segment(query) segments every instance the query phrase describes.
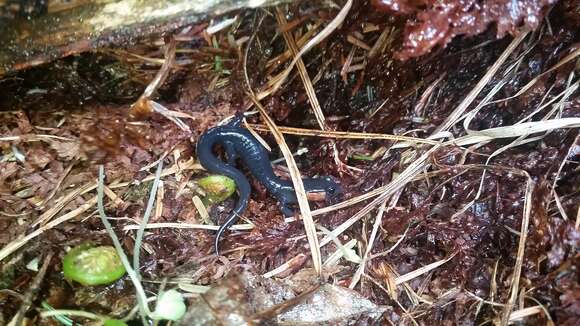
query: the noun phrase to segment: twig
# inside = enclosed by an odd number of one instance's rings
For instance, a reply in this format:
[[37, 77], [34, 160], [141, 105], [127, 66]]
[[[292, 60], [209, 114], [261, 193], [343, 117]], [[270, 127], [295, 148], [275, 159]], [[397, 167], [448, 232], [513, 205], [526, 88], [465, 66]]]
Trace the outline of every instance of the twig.
[[29, 288], [24, 296], [24, 299], [17, 313], [11, 323], [8, 325], [23, 325], [22, 321], [26, 312], [27, 312], [38, 293], [38, 290], [43, 279], [45, 275], [51, 260], [53, 256], [53, 252], [50, 250], [44, 259], [41, 267], [37, 274], [32, 281]]

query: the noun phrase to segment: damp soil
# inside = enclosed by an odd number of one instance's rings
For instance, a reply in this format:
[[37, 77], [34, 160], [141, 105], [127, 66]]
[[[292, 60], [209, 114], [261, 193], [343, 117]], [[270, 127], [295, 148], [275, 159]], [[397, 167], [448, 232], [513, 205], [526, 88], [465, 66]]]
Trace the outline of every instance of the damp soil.
[[[133, 252], [136, 225], [144, 215], [158, 158], [173, 171], [162, 177], [163, 185], [150, 223], [207, 223], [191, 199], [202, 194], [194, 181], [208, 174], [195, 163], [195, 144], [200, 134], [229, 116], [250, 107], [243, 66], [246, 46], [250, 46], [246, 62], [250, 86], [258, 90], [290, 62], [282, 55], [287, 49], [274, 16], [259, 10], [238, 11], [240, 24], [211, 36], [192, 25], [186, 42], [178, 42], [176, 64], [154, 99], [170, 110], [186, 113], [187, 132], [160, 114], [151, 113], [136, 117], [127, 113], [161, 66], [148, 58], [163, 59], [158, 42], [73, 56], [0, 79], [0, 248], [91, 201], [97, 195], [93, 188], [71, 196], [77, 190], [95, 182], [99, 165], [104, 165], [107, 186], [106, 210], [126, 252]], [[480, 324], [498, 320], [509, 297], [527, 195], [531, 196], [530, 221], [520, 279], [519, 307], [542, 306], [549, 315], [540, 312], [525, 318], [527, 325], [577, 325], [580, 321], [580, 270], [578, 215], [580, 199], [580, 142], [577, 128], [551, 130], [535, 140], [510, 148], [513, 138], [466, 146], [443, 145], [429, 157], [429, 167], [388, 201], [363, 277], [355, 290], [374, 303], [391, 308], [381, 317], [384, 324], [411, 323], [410, 317], [420, 324]], [[344, 23], [303, 58], [330, 130], [405, 135], [426, 139], [451, 114], [503, 52], [514, 37], [528, 28], [533, 29], [468, 108], [474, 109], [497, 84], [506, 83], [470, 122], [469, 129], [478, 130], [516, 124], [577, 82], [577, 59], [551, 69], [580, 46], [578, 1], [526, 0], [510, 12], [509, 1], [445, 1], [435, 8], [424, 1], [376, 1], [355, 3]], [[242, 220], [253, 222], [253, 230], [227, 232], [221, 243], [223, 257], [213, 255], [213, 231], [167, 227], [146, 230], [141, 259], [141, 271], [146, 289], [157, 294], [161, 281], [185, 279], [192, 284], [210, 286], [242, 270], [262, 275], [294, 258], [292, 266], [277, 278], [285, 277], [313, 267], [302, 223], [285, 222], [275, 200], [248, 174], [254, 192]], [[50, 252], [54, 255], [25, 319], [31, 324], [53, 325], [50, 319], [40, 319], [38, 313], [43, 300], [55, 308], [82, 310], [117, 317], [126, 316], [136, 303], [133, 285], [126, 277], [109, 286], [88, 288], [63, 280], [61, 259], [69, 248], [87, 241], [111, 245], [94, 206], [69, 220], [45, 231], [0, 262], [0, 324], [7, 324], [18, 311], [36, 273], [28, 264]], [[291, 150], [307, 149], [307, 153], [295, 157], [303, 176], [330, 175], [341, 183], [346, 201], [388, 184], [409, 165], [409, 149], [394, 149], [395, 142], [384, 140], [351, 140], [285, 135]], [[279, 91], [261, 101], [278, 126], [319, 129], [300, 76], [295, 72]], [[287, 27], [298, 38], [313, 24], [330, 22], [338, 9], [300, 2], [286, 8]], [[365, 251], [377, 213], [374, 209], [338, 237], [343, 244], [355, 238], [359, 256]], [[331, 231], [362, 209], [370, 200], [317, 216], [316, 223]], [[553, 108], [559, 118], [580, 117], [580, 99], [577, 91], [556, 106], [548, 106], [530, 119], [538, 121]], [[359, 264], [343, 260], [330, 272], [332, 283], [348, 286]], [[394, 275], [402, 275], [452, 256], [446, 263], [388, 292]], [[223, 220], [235, 204], [235, 197], [207, 208], [215, 223]], [[272, 148], [271, 160], [282, 157], [271, 134], [259, 133]], [[384, 31], [389, 31], [388, 41], [372, 56], [368, 55]], [[449, 130], [456, 139], [467, 134], [461, 122]], [[323, 259], [338, 250], [335, 242], [321, 248]], [[279, 162], [274, 171], [288, 179], [287, 167]], [[430, 148], [417, 143], [412, 149], [417, 157]], [[539, 79], [520, 96], [513, 96], [533, 78]], [[515, 64], [517, 71], [506, 81], [502, 73]], [[248, 118], [249, 123], [263, 123], [257, 114]], [[326, 207], [325, 202], [314, 202], [311, 209]], [[531, 195], [526, 191], [529, 181], [534, 185]], [[364, 44], [353, 44], [354, 37]]]

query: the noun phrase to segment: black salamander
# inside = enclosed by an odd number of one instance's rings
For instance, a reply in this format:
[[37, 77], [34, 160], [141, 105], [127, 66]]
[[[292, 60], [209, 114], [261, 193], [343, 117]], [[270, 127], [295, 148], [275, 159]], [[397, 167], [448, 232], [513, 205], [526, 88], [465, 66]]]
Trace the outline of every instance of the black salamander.
[[[197, 155], [202, 166], [211, 173], [224, 175], [235, 181], [237, 187], [239, 198], [233, 210], [226, 220], [220, 227], [215, 237], [214, 248], [215, 252], [219, 255], [219, 240], [221, 236], [238, 218], [246, 209], [250, 197], [251, 187], [245, 175], [239, 170], [235, 168], [235, 162], [239, 158], [244, 162], [253, 176], [260, 181], [279, 202], [282, 213], [287, 217], [293, 216], [291, 205], [297, 203], [297, 201], [292, 181], [283, 180], [274, 174], [267, 151], [253, 135], [245, 128], [241, 127], [244, 115], [239, 113], [234, 119], [225, 125], [212, 128], [200, 136], [197, 145]], [[320, 177], [318, 178], [305, 178], [303, 181], [306, 192], [320, 192], [325, 193], [326, 202], [332, 202], [341, 195], [341, 187], [329, 177]], [[227, 163], [216, 157], [213, 151], [214, 146], [219, 144], [224, 147], [227, 157]]]

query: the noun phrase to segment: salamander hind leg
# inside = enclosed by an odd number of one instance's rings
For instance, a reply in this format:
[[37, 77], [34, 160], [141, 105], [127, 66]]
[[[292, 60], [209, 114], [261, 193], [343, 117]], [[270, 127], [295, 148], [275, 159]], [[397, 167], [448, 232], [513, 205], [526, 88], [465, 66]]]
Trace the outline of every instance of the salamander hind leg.
[[288, 202], [284, 200], [280, 200], [279, 202], [279, 206], [280, 210], [283, 214], [286, 217], [290, 217], [294, 216], [294, 210], [291, 206], [291, 203]]
[[231, 166], [235, 166], [235, 163], [238, 157], [238, 153], [236, 151], [235, 146], [233, 142], [226, 141], [223, 145], [225, 149], [227, 158], [227, 164]]
[[297, 201], [293, 190], [281, 189], [274, 194], [279, 203], [279, 207], [281, 211], [285, 217], [290, 217], [294, 216], [295, 211], [292, 206], [292, 205], [297, 203]]
[[280, 209], [284, 216], [286, 217], [290, 217], [294, 216], [294, 210], [290, 207], [287, 205], [280, 205]]

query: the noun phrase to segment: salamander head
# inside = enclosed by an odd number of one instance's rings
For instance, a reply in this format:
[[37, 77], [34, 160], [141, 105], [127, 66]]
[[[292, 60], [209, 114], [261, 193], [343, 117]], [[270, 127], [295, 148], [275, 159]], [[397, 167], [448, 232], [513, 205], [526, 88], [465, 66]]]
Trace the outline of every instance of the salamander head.
[[326, 201], [330, 203], [335, 203], [342, 199], [343, 194], [341, 186], [330, 177], [326, 176], [327, 177], [323, 177], [323, 179], [325, 183]]
[[317, 201], [322, 200], [332, 204], [338, 202], [342, 197], [342, 190], [339, 184], [334, 181], [331, 177], [326, 176], [322, 177], [307, 179], [305, 181], [305, 187], [307, 192], [309, 192], [309, 200]]

